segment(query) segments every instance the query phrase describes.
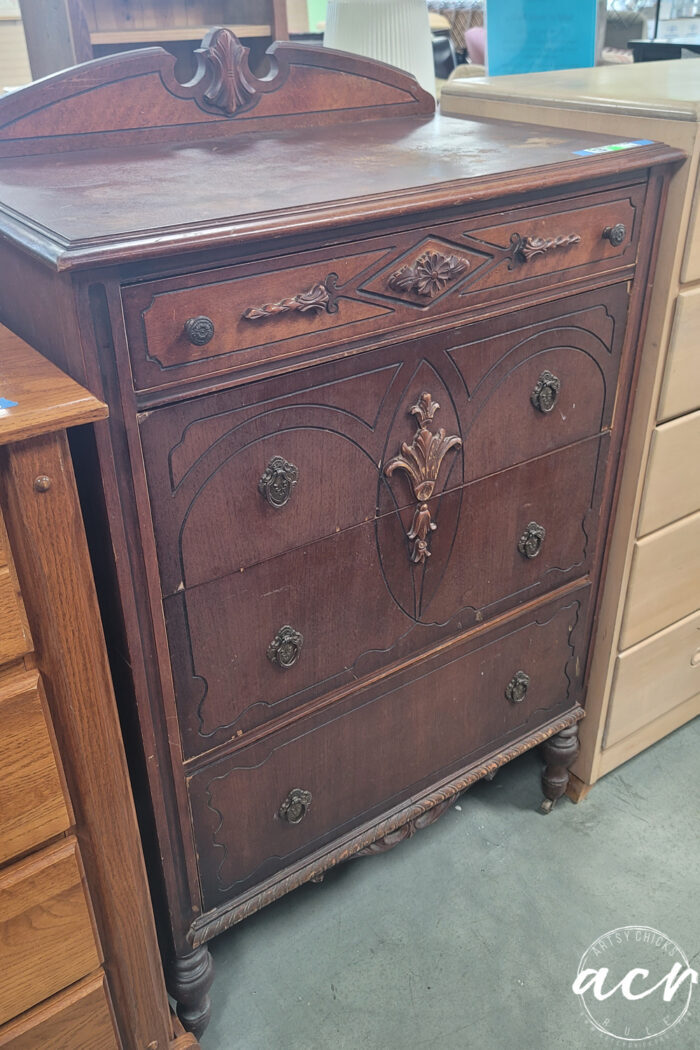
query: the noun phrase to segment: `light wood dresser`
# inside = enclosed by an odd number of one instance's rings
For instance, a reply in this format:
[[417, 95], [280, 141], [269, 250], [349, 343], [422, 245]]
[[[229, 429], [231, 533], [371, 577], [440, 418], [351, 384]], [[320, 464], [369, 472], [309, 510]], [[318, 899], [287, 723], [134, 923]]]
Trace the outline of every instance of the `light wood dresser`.
[[530, 747], [543, 744], [545, 810], [565, 792], [584, 706], [586, 669], [637, 362], [637, 350], [669, 168], [684, 157], [679, 150], [651, 143], [619, 155], [597, 152], [610, 138], [542, 132], [536, 143], [521, 127], [441, 119], [415, 79], [387, 66], [313, 46], [275, 45], [268, 79], [255, 80], [237, 38], [220, 29], [205, 38], [194, 80], [178, 83], [171, 58], [156, 48], [70, 70], [0, 101], [0, 261], [8, 277], [0, 287], [0, 306], [7, 322], [110, 403], [110, 419], [95, 426], [96, 447], [84, 449], [79, 473], [107, 606], [120, 701], [144, 757], [139, 789], [154, 887], [173, 993], [186, 1026], [201, 1033], [210, 1015], [210, 938], [341, 861], [385, 851], [435, 820], [466, 787]]
[[198, 1044], [183, 1034], [176, 1043], [164, 986], [137, 827], [65, 430], [105, 418], [107, 407], [4, 328], [0, 332], [0, 736], [0, 1046], [5, 1050], [189, 1050]]
[[648, 295], [649, 315], [616, 522], [589, 681], [586, 722], [581, 728], [581, 754], [572, 767], [570, 796], [578, 800], [598, 778], [700, 713], [700, 352], [697, 345], [700, 322], [700, 67], [681, 60], [478, 80], [448, 86], [441, 105], [450, 114], [522, 121], [552, 128], [603, 129], [621, 141], [659, 138], [684, 150], [690, 158], [672, 177], [654, 281]]

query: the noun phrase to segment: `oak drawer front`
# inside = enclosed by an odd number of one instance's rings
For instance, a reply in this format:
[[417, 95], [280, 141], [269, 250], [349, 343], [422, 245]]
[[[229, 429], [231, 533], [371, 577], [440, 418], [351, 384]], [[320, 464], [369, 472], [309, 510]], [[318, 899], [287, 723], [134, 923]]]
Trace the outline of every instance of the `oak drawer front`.
[[13, 573], [9, 565], [0, 568], [0, 664], [6, 663], [19, 658], [32, 650], [32, 643], [22, 605]]
[[698, 350], [698, 332], [700, 328], [700, 289], [682, 291], [678, 295], [659, 405], [658, 420], [663, 421], [700, 408], [700, 354]]
[[75, 839], [69, 838], [0, 872], [0, 971], [4, 975], [0, 987], [0, 1023], [7, 1021], [78, 980], [99, 966], [101, 961]]
[[594, 434], [611, 423], [627, 306], [627, 291], [623, 284], [530, 310], [527, 319], [505, 317], [367, 354], [358, 376], [356, 360], [316, 367], [298, 374], [173, 405], [143, 414], [141, 433], [164, 595], [220, 577], [404, 506], [415, 506], [414, 490], [402, 471], [386, 473], [386, 466], [416, 439], [421, 398], [427, 392], [435, 409], [425, 428], [457, 438], [434, 472], [433, 496]]
[[620, 649], [626, 649], [695, 611], [699, 605], [700, 597], [698, 586], [700, 575], [700, 511], [636, 541], [620, 639]]
[[695, 613], [620, 654], [617, 658], [606, 729], [604, 746], [610, 747], [700, 693], [700, 613]]
[[0, 684], [0, 863], [29, 850], [70, 828], [71, 820], [49, 722], [49, 715], [38, 674], [31, 673]]
[[[350, 708], [332, 707], [202, 768], [189, 779], [189, 790], [205, 908], [212, 908], [373, 817], [473, 763], [491, 750], [528, 734], [553, 717], [570, 709], [579, 696], [580, 681], [576, 665], [576, 645], [584, 646], [576, 627], [584, 623], [585, 590], [448, 649], [363, 693]], [[296, 824], [302, 808], [289, 795], [296, 789], [309, 794], [311, 804]]]
[[583, 277], [631, 265], [635, 262], [644, 184], [506, 211], [328, 248], [123, 287], [122, 295], [135, 389], [157, 389], [209, 374], [234, 371], [343, 343], [375, 339], [379, 333], [417, 324], [426, 319], [451, 315]]
[[15, 1020], [0, 1028], [0, 1050], [122, 1050], [122, 1044], [117, 1034], [105, 976], [101, 971], [79, 982], [67, 991], [59, 994]]
[[194, 756], [333, 689], [352, 686], [360, 678], [586, 573], [595, 553], [596, 489], [604, 472], [600, 467], [609, 438], [589, 441], [446, 494], [436, 501], [430, 558], [419, 564], [411, 560], [412, 544], [407, 538], [414, 512], [410, 508], [213, 582], [168, 597], [164, 605], [180, 724], [186, 755]]
[[650, 454], [638, 525], [638, 535], [642, 536], [700, 509], [700, 410], [657, 427], [653, 434]]

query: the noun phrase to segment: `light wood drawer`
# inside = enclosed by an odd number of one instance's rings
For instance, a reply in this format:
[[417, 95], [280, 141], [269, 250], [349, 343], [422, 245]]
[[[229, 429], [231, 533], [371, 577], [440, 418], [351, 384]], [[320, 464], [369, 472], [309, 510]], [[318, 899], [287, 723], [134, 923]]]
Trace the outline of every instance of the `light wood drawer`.
[[698, 333], [700, 329], [700, 289], [681, 292], [678, 296], [659, 406], [658, 419], [662, 421], [696, 410], [700, 408], [700, 353], [698, 347]]
[[7, 565], [0, 569], [0, 664], [9, 662], [19, 658], [32, 650], [32, 644], [13, 574]]
[[638, 526], [638, 535], [643, 536], [700, 509], [700, 410], [657, 427], [652, 437], [652, 444]]
[[700, 613], [695, 613], [621, 654], [617, 659], [604, 746], [613, 745], [700, 692]]
[[620, 641], [622, 651], [697, 610], [700, 597], [700, 511], [636, 542]]
[[0, 849], [0, 863], [38, 846], [69, 828], [71, 819], [53, 742], [48, 713], [40, 680], [36, 672], [0, 679]]
[[55, 996], [18, 1019], [0, 1028], [0, 1050], [121, 1050], [121, 1042], [116, 1032], [105, 976], [101, 971], [83, 980], [67, 991]]
[[90, 905], [87, 898], [76, 840], [71, 837], [0, 872], [0, 1023], [4, 1023], [95, 970], [101, 962]]

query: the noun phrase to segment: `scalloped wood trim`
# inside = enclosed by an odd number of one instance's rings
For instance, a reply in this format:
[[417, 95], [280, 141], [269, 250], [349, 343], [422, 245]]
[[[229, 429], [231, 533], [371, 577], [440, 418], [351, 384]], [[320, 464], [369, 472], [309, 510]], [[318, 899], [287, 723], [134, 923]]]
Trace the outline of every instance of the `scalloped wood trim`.
[[195, 949], [269, 904], [309, 881], [316, 880], [324, 873], [338, 864], [369, 851], [370, 846], [408, 824], [413, 826], [406, 838], [412, 837], [413, 831], [429, 825], [430, 821], [416, 823], [434, 807], [448, 808], [446, 803], [454, 800], [456, 796], [513, 759], [581, 720], [584, 716], [584, 710], [577, 704], [571, 712], [546, 724], [542, 728], [483, 761], [437, 788], [422, 798], [370, 827], [362, 829], [333, 849], [311, 859], [284, 878], [273, 881], [240, 903], [232, 902], [202, 916], [193, 923], [187, 937]]
[[249, 51], [227, 27], [212, 28], [195, 53], [198, 63], [195, 76], [183, 85], [175, 78], [175, 58], [161, 48], [146, 48], [91, 61], [42, 79], [0, 99], [0, 157], [21, 156], [179, 140], [193, 142], [209, 138], [229, 138], [242, 132], [325, 125], [346, 121], [433, 115], [434, 99], [420, 87], [414, 77], [386, 64], [318, 46], [277, 42], [267, 52], [272, 70], [263, 80], [252, 75], [248, 63]]

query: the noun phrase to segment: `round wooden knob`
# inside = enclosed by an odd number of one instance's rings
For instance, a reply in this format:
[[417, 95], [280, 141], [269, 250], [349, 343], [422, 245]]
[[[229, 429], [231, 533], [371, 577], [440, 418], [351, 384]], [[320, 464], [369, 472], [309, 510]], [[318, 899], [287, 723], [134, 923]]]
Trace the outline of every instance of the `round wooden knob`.
[[214, 323], [208, 316], [199, 316], [186, 320], [184, 327], [185, 333], [189, 341], [196, 346], [203, 346], [210, 342], [215, 333]]
[[625, 239], [627, 231], [625, 225], [621, 223], [606, 227], [603, 232], [603, 238], [608, 240], [612, 246], [617, 247], [621, 245]]

